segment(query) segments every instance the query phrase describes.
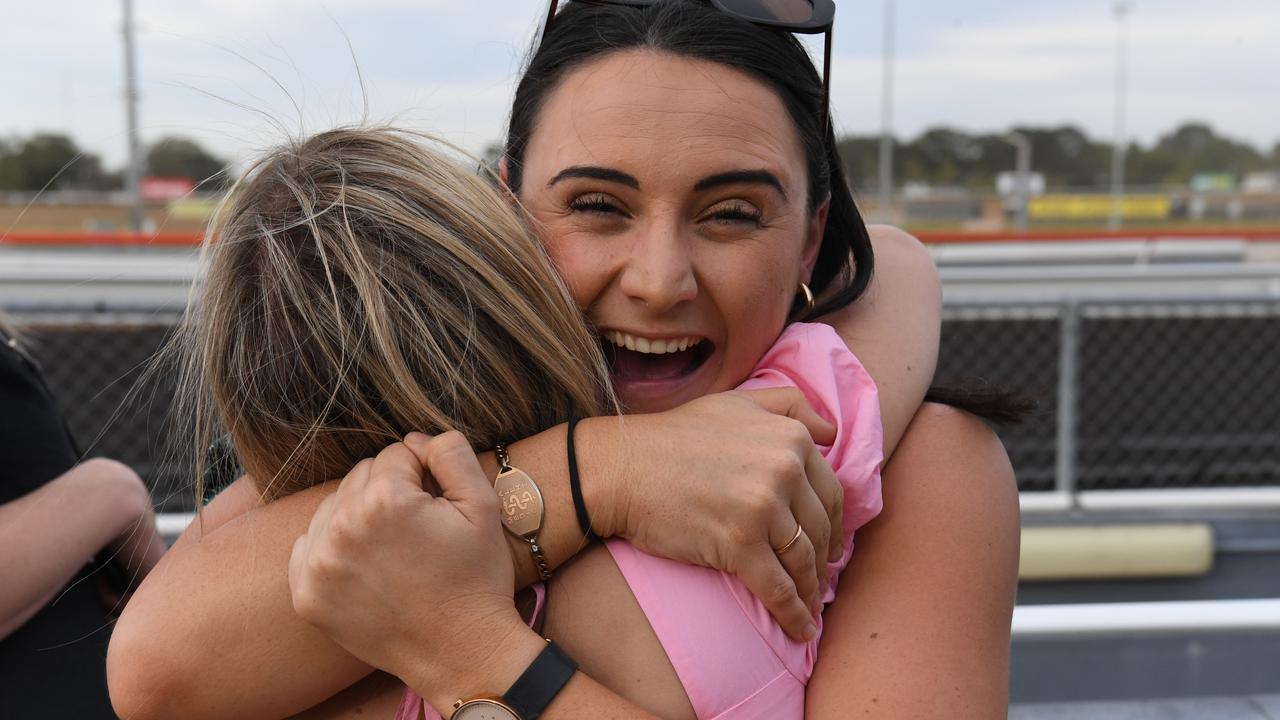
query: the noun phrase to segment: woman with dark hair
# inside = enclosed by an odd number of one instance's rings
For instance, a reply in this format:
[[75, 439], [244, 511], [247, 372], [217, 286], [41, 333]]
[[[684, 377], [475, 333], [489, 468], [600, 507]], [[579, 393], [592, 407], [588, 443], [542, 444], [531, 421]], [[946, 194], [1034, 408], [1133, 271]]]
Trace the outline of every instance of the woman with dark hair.
[[[713, 394], [740, 383], [779, 335], [788, 318], [827, 321], [851, 345], [880, 387], [885, 453], [885, 512], [860, 533], [859, 552], [841, 580], [839, 596], [825, 612], [820, 657], [809, 685], [806, 713], [818, 717], [881, 712], [891, 716], [991, 717], [1005, 702], [1008, 625], [1016, 574], [1017, 516], [1015, 488], [999, 442], [981, 422], [959, 411], [919, 406], [936, 354], [937, 288], [914, 243], [888, 228], [867, 232], [850, 197], [835, 149], [821, 81], [798, 42], [784, 29], [727, 12], [735, 3], [671, 0], [642, 7], [571, 2], [553, 22], [517, 91], [505, 161], [507, 185], [529, 212], [574, 299], [603, 337], [617, 394], [635, 414], [624, 423], [588, 420], [578, 426], [578, 461], [591, 527], [659, 555], [729, 571], [743, 578], [793, 638], [803, 637], [816, 588], [801, 585], [813, 566], [777, 552], [793, 534], [819, 556], [829, 544], [815, 516], [809, 451], [794, 445], [797, 428], [760, 432], [773, 414], [741, 397]], [[255, 501], [241, 484], [209, 508], [206, 526], [227, 525], [174, 551], [130, 609], [140, 618], [116, 631], [128, 644], [111, 681], [126, 718], [200, 709], [215, 715], [276, 716], [316, 703], [368, 673], [370, 668], [294, 617], [282, 574], [290, 543], [332, 487], [304, 491], [229, 521]], [[313, 619], [343, 640], [370, 618], [388, 621], [356, 650], [365, 661], [402, 672], [416, 689], [435, 698], [504, 690], [513, 661], [493, 627], [462, 621], [472, 587], [443, 571], [454, 557], [425, 550], [411, 568], [390, 565], [391, 539], [351, 533], [341, 575], [369, 580], [390, 613], [351, 597], [332, 598]], [[562, 625], [579, 663], [617, 695], [571, 680], [548, 708], [546, 717], [596, 717], [650, 711], [676, 715], [695, 703], [652, 629], [592, 625], [593, 575], [609, 557], [593, 546], [558, 576], [580, 592], [556, 593], [546, 621]], [[509, 447], [511, 457], [541, 484], [548, 512], [540, 542], [553, 569], [572, 556], [582, 540], [565, 476], [565, 431], [560, 426]], [[520, 586], [540, 577], [526, 547], [517, 543], [510, 553]], [[457, 687], [430, 688], [433, 679], [463, 677], [442, 667], [474, 673]], [[155, 642], [164, 636], [197, 638], [199, 650]], [[817, 298], [809, 311], [796, 287], [811, 285]], [[406, 530], [399, 543], [420, 550], [422, 537]], [[870, 282], [872, 245], [879, 252], [877, 282]], [[755, 509], [734, 515], [744, 497], [756, 498]], [[237, 560], [249, 552], [256, 561], [251, 573]], [[489, 474], [499, 466], [487, 452], [481, 460]], [[333, 701], [358, 699], [366, 684]], [[692, 342], [665, 353], [671, 338]], [[217, 668], [201, 666], [213, 651]]]

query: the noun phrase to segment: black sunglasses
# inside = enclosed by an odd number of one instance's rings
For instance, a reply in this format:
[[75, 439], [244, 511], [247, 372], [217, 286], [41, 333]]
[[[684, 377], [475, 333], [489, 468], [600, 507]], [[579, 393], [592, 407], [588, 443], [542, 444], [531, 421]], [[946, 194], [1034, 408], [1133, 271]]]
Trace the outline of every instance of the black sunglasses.
[[[830, 72], [833, 26], [835, 7], [833, 0], [709, 0], [710, 4], [720, 11], [758, 25], [786, 30], [798, 34], [825, 34], [823, 71], [822, 75], [823, 87], [822, 116], [824, 136], [828, 129], [829, 116]], [[639, 7], [654, 5], [665, 0], [575, 0], [588, 3]], [[552, 24], [561, 0], [550, 0], [549, 7], [541, 39], [545, 38]]]

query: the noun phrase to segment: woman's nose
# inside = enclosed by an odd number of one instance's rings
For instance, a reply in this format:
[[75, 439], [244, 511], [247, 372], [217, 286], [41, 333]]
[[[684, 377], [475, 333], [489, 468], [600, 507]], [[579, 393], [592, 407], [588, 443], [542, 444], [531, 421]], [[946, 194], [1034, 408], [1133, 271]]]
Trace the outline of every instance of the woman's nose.
[[670, 310], [696, 297], [698, 291], [689, 241], [673, 229], [663, 229], [644, 233], [631, 247], [620, 281], [621, 288], [628, 297], [644, 304], [650, 312], [660, 313]]

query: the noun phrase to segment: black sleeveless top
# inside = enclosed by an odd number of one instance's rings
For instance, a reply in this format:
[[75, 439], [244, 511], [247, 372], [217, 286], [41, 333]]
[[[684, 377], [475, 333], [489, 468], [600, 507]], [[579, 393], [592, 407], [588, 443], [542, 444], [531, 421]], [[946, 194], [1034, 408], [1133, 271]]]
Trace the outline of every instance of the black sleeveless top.
[[[106, 687], [105, 659], [112, 621], [98, 591], [103, 569], [90, 562], [56, 595], [54, 600], [13, 633], [0, 640], [0, 716], [15, 720], [31, 718], [113, 718]], [[0, 504], [11, 502], [35, 490], [75, 466], [79, 455], [63, 418], [32, 357], [17, 343], [0, 331]]]

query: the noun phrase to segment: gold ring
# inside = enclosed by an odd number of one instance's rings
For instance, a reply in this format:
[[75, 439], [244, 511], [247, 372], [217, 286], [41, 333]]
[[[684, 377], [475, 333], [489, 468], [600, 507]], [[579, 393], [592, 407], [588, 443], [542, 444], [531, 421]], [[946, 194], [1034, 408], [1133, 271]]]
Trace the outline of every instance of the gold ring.
[[780, 556], [790, 550], [800, 537], [803, 531], [802, 527], [797, 522], [797, 529], [794, 536], [787, 542], [779, 548], [774, 549], [775, 554]]

